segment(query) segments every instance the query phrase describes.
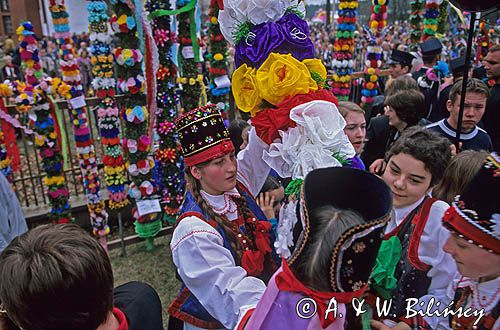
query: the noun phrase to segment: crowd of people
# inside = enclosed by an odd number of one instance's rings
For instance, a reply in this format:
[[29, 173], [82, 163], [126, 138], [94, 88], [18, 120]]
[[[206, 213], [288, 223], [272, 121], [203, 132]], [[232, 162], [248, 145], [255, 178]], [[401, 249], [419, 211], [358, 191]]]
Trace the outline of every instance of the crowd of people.
[[[0, 238], [4, 238], [0, 260], [0, 329], [151, 330], [162, 329], [162, 317], [169, 317], [169, 330], [220, 329], [331, 329], [500, 329], [500, 156], [495, 152], [500, 150], [500, 44], [496, 35], [486, 56], [472, 65], [466, 63], [463, 51], [467, 45], [460, 38], [450, 36], [444, 43], [433, 37], [419, 44], [417, 52], [409, 46], [410, 27], [406, 22], [393, 28], [382, 44], [388, 71], [374, 105], [363, 110], [357, 102], [319, 100], [334, 108], [353, 156], [342, 160], [342, 166], [313, 169], [300, 181], [302, 187], [294, 191], [295, 180], [279, 176], [283, 168], [272, 167], [263, 155], [270, 153], [272, 143], [263, 137], [252, 120], [235, 119], [227, 128], [217, 106], [211, 104], [183, 113], [175, 122], [185, 166], [186, 192], [169, 245], [181, 288], [165, 316], [157, 293], [147, 284], [134, 282], [115, 288], [108, 255], [95, 239], [75, 225], [44, 225], [26, 232], [25, 225], [11, 226], [16, 211], [1, 209]], [[330, 71], [334, 33], [319, 25], [309, 29], [316, 55]], [[291, 248], [288, 258], [276, 253], [284, 222], [293, 223], [286, 245]], [[49, 71], [57, 69], [54, 41], [48, 39], [41, 48]], [[2, 74], [13, 77], [16, 73], [15, 50], [7, 53]], [[356, 45], [357, 70], [363, 70], [363, 53], [367, 46], [359, 30]], [[79, 46], [80, 66], [89, 66], [86, 38], [74, 42]], [[430, 77], [441, 65], [439, 61], [448, 62], [451, 74], [436, 80]], [[382, 314], [380, 301], [391, 302]], [[464, 103], [462, 119], [459, 104]], [[462, 76], [468, 75], [466, 86]]]

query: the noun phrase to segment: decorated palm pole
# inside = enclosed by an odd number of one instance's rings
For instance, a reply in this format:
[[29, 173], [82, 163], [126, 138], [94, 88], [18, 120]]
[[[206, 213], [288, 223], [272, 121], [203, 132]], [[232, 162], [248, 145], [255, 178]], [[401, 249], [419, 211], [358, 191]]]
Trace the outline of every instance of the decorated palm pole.
[[69, 26], [69, 16], [65, 7], [64, 0], [50, 0], [50, 10], [55, 31], [55, 35], [60, 51], [60, 65], [62, 73], [62, 81], [71, 88], [65, 93], [60, 94], [68, 100], [68, 106], [73, 127], [76, 148], [85, 192], [87, 200], [87, 205], [94, 234], [99, 237], [102, 245], [106, 248], [106, 236], [109, 232], [108, 220], [108, 216], [100, 187], [99, 171], [98, 171], [96, 154], [88, 123], [86, 102], [80, 72], [78, 68], [77, 57]]
[[180, 66], [180, 73], [177, 82], [181, 84], [182, 88], [181, 95], [181, 103], [184, 111], [189, 111], [197, 108], [200, 104], [200, 97], [202, 93], [203, 77], [200, 73], [198, 64], [200, 61], [200, 54], [196, 28], [195, 15], [197, 0], [177, 0], [178, 40], [180, 44], [179, 51], [181, 55]]
[[108, 23], [110, 18], [107, 13], [107, 5], [105, 1], [99, 0], [90, 0], [87, 5], [90, 37], [91, 42], [90, 47], [93, 79], [92, 86], [99, 101], [96, 111], [100, 136], [104, 149], [104, 155], [102, 161], [104, 165], [104, 175], [108, 193], [108, 208], [112, 210], [119, 210], [129, 204], [125, 189], [126, 176], [125, 175], [125, 164], [121, 145], [120, 132], [120, 122], [119, 111], [114, 97], [115, 93], [116, 81], [114, 77], [113, 60], [113, 56], [111, 52], [111, 36], [108, 30]]
[[[156, 168], [156, 180], [161, 198], [163, 211], [165, 212], [167, 222], [174, 224], [179, 207], [182, 202], [184, 191], [184, 178], [182, 166], [182, 158], [177, 146], [177, 138], [174, 128], [174, 121], [177, 116], [177, 105], [179, 100], [175, 90], [177, 72], [171, 57], [171, 46], [177, 40], [176, 33], [170, 30], [171, 20], [169, 14], [151, 19], [152, 33], [157, 50], [158, 62], [156, 73], [156, 84], [157, 88], [156, 97], [156, 132], [158, 136], [158, 147], [155, 152]], [[151, 0], [146, 3], [147, 10], [151, 13], [159, 11], [170, 11], [170, 4], [168, 0]]]
[[142, 238], [146, 239], [146, 246], [148, 250], [154, 249], [153, 239], [161, 229], [162, 225], [161, 220], [157, 218], [160, 207], [156, 194], [156, 189], [153, 176], [155, 163], [151, 153], [152, 141], [150, 120], [154, 114], [150, 114], [146, 105], [145, 80], [142, 69], [143, 55], [138, 37], [137, 20], [134, 14], [136, 9], [130, 1], [124, 0], [112, 0], [114, 13], [110, 20], [112, 28], [118, 40], [114, 53], [114, 57], [117, 64], [118, 88], [123, 95], [123, 102], [120, 112], [124, 122], [124, 138], [122, 143], [126, 158], [126, 166], [132, 182], [129, 187], [129, 194], [135, 201], [135, 207], [133, 212], [136, 233]]
[[57, 122], [54, 118], [47, 96], [41, 87], [40, 80], [43, 75], [41, 64], [38, 54], [38, 40], [33, 30], [31, 22], [25, 22], [15, 30], [20, 40], [19, 48], [25, 82], [18, 82], [15, 89], [16, 95], [15, 100], [17, 111], [24, 115], [31, 111], [36, 117], [34, 125], [35, 144], [41, 158], [42, 168], [45, 172], [43, 181], [46, 187], [51, 209], [47, 217], [54, 223], [67, 223], [72, 221], [69, 200], [69, 192], [67, 188], [63, 170], [63, 159], [61, 153], [60, 133], [57, 128]]
[[486, 55], [491, 45], [490, 38], [490, 30], [488, 22], [486, 20], [482, 20], [479, 24], [479, 29], [476, 41], [477, 43], [477, 49], [476, 64], [478, 64]]
[[379, 81], [378, 73], [382, 65], [382, 50], [380, 43], [386, 27], [388, 0], [372, 0], [372, 13], [370, 19], [368, 28], [365, 28], [366, 32], [369, 37], [369, 41], [367, 49], [365, 68], [365, 80], [362, 86], [362, 92], [361, 105], [365, 110], [372, 105], [374, 101], [374, 97], [378, 95]]
[[443, 0], [439, 5], [439, 12], [437, 20], [437, 29], [436, 33], [443, 35], [445, 33], [447, 18], [448, 20], [448, 10], [449, 6], [448, 2]]
[[5, 135], [3, 131], [3, 127], [1, 125], [0, 128], [0, 171], [7, 179], [11, 184], [13, 181], [13, 172], [11, 164], [12, 162], [7, 152], [6, 144], [5, 139]]
[[210, 102], [217, 105], [217, 106], [223, 115], [228, 108], [227, 95], [230, 91], [230, 81], [228, 77], [228, 52], [227, 43], [220, 30], [218, 19], [219, 12], [223, 7], [223, 2], [220, 0], [211, 0], [209, 17], [210, 21], [209, 28], [209, 45], [210, 51], [209, 55], [210, 65], [209, 74], [210, 78], [209, 95]]
[[425, 42], [428, 38], [434, 37], [438, 28], [439, 4], [439, 0], [426, 0], [424, 18], [423, 22], [424, 26], [422, 38]]
[[410, 22], [412, 30], [410, 35], [410, 39], [413, 44], [418, 44], [422, 37], [422, 26], [421, 28], [422, 19], [421, 17], [424, 6], [424, 0], [414, 0], [410, 2], [411, 11], [410, 18]]
[[347, 100], [350, 93], [350, 81], [353, 70], [354, 39], [354, 35], [358, 5], [358, 1], [347, 0], [343, 0], [338, 3], [337, 37], [334, 44], [333, 64], [334, 70], [332, 90], [339, 100]]

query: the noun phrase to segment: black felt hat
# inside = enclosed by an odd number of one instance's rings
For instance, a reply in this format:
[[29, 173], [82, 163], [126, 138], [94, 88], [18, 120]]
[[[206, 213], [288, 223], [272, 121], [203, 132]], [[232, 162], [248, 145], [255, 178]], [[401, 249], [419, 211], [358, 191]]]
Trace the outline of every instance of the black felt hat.
[[420, 48], [422, 53], [422, 55], [436, 55], [440, 54], [442, 49], [442, 45], [440, 41], [438, 39], [434, 38], [430, 38], [420, 44]]
[[451, 72], [463, 72], [465, 68], [466, 60], [465, 56], [463, 56], [451, 60], [449, 64], [449, 65]]
[[230, 139], [229, 133], [224, 124], [223, 119], [216, 105], [211, 104], [206, 106], [195, 109], [183, 115], [176, 119], [175, 124], [184, 157], [184, 161], [187, 166], [193, 166], [213, 159], [229, 153], [234, 152], [235, 148]]
[[301, 255], [305, 248], [308, 241], [314, 241], [314, 235], [318, 232], [319, 222], [315, 215], [317, 210], [325, 206], [333, 206], [334, 208], [354, 211], [362, 217], [361, 221], [357, 224], [342, 230], [331, 254], [331, 261], [324, 273], [330, 274], [330, 284], [332, 292], [354, 292], [366, 286], [370, 277], [383, 236], [385, 227], [390, 218], [390, 214], [392, 207], [392, 194], [385, 182], [373, 174], [357, 169], [340, 167], [313, 170], [306, 176], [302, 190], [300, 212], [304, 227], [296, 248], [288, 263], [293, 264]]
[[443, 218], [443, 225], [462, 238], [492, 253], [500, 254], [500, 205], [499, 201], [500, 191], [500, 158], [498, 154], [494, 152], [485, 159], [482, 167], [461, 195], [456, 196], [454, 201], [445, 214]]
[[388, 64], [398, 64], [411, 65], [412, 62], [415, 58], [411, 53], [394, 49], [391, 54]]

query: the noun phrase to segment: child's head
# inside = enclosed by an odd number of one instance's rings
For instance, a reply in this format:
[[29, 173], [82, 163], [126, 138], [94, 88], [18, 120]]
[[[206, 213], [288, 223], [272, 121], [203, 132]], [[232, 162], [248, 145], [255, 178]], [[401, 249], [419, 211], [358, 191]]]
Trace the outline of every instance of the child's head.
[[245, 148], [248, 143], [248, 133], [250, 128], [250, 124], [246, 121], [241, 119], [236, 119], [231, 121], [228, 129], [232, 143], [235, 146], [236, 154], [241, 150]]
[[462, 193], [467, 185], [477, 173], [481, 167], [484, 159], [489, 155], [486, 151], [465, 150], [457, 154], [450, 162], [446, 169], [442, 178], [433, 190], [433, 196], [448, 203], [448, 204], [452, 203], [455, 196]]
[[415, 126], [424, 115], [425, 103], [425, 99], [423, 94], [417, 90], [410, 89], [396, 92], [387, 97], [385, 101], [385, 114], [389, 119], [389, 124], [401, 131], [408, 126]]
[[260, 192], [261, 193], [269, 193], [270, 197], [274, 197], [274, 203], [273, 207], [275, 215], [278, 215], [281, 207], [281, 203], [285, 196], [284, 186], [274, 177], [269, 174]]
[[395, 207], [401, 207], [413, 204], [423, 197], [442, 177], [445, 170], [451, 158], [450, 142], [447, 139], [434, 132], [415, 126], [404, 131], [400, 138], [398, 139], [387, 153], [385, 159], [387, 164], [384, 171], [382, 178], [389, 186], [393, 195], [393, 203]]
[[365, 111], [355, 103], [347, 101], [340, 101], [338, 107], [339, 111], [344, 118], [346, 122], [346, 124], [344, 128], [344, 132], [353, 146], [357, 155], [362, 152], [366, 135], [366, 128]]
[[[488, 98], [490, 94], [488, 86], [482, 81], [473, 77], [472, 79], [467, 82], [465, 100], [465, 104], [463, 112], [462, 127], [463, 132], [468, 132], [475, 128], [482, 118], [485, 112], [486, 104]], [[447, 109], [450, 113], [448, 120], [452, 127], [457, 128], [459, 118], [459, 114], [462, 86], [463, 88], [463, 80], [458, 80], [452, 87], [450, 91], [449, 98], [447, 102]]]
[[309, 288], [324, 292], [353, 292], [365, 288], [375, 261], [385, 225], [390, 217], [390, 211], [392, 207], [392, 197], [386, 184], [379, 177], [367, 172], [350, 168], [325, 168], [311, 171], [306, 177], [302, 192], [300, 207], [300, 215], [304, 227], [295, 249], [288, 262], [296, 278]]
[[497, 200], [500, 193], [500, 158], [495, 152], [485, 157], [482, 166], [474, 177], [461, 194], [457, 195], [454, 201], [443, 217], [443, 224], [452, 234], [442, 249], [455, 259], [459, 272], [464, 276], [483, 281], [494, 279], [500, 276], [500, 205]]
[[14, 239], [0, 256], [0, 300], [3, 304], [8, 316], [20, 327], [27, 330], [37, 329], [54, 330], [66, 329], [83, 330], [96, 329], [106, 318], [113, 307], [113, 277], [111, 265], [106, 252], [96, 240], [76, 225], [69, 224], [65, 225], [45, 225], [37, 227]]

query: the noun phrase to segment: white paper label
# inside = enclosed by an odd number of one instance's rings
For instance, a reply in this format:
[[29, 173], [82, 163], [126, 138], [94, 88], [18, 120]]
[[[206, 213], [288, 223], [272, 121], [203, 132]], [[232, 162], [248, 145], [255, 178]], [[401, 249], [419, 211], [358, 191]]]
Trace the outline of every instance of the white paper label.
[[140, 217], [141, 216], [153, 213], [158, 213], [162, 211], [161, 208], [160, 204], [159, 199], [153, 199], [151, 200], [141, 200], [136, 202], [137, 206], [137, 210]]
[[223, 75], [223, 76], [216, 77], [214, 80], [214, 82], [218, 89], [219, 88], [226, 88], [231, 86], [231, 81], [230, 81], [228, 76], [227, 75]]
[[74, 98], [70, 100], [70, 103], [73, 109], [78, 109], [86, 106], [85, 98], [84, 96], [80, 96], [75, 98]]
[[182, 54], [183, 58], [187, 59], [191, 59], [195, 57], [194, 56], [193, 47], [191, 46], [187, 46], [182, 48]]

